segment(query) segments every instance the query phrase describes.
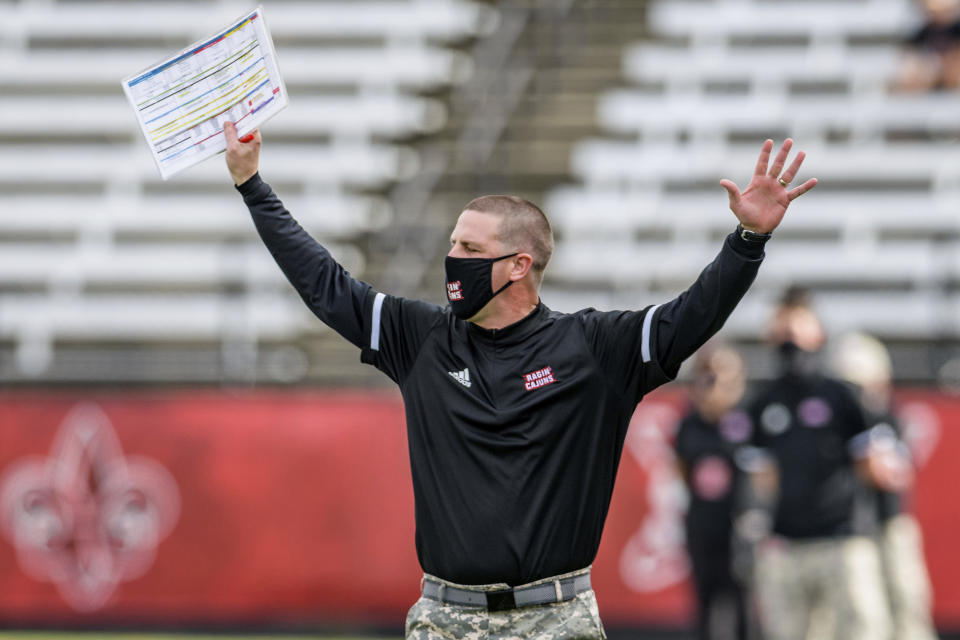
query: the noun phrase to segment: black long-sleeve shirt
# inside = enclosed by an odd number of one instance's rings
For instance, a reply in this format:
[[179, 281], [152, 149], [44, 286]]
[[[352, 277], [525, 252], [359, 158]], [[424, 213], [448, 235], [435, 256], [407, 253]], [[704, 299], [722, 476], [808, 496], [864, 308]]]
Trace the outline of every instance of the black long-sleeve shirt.
[[529, 316], [504, 329], [488, 330], [457, 318], [446, 307], [380, 294], [369, 285], [352, 278], [292, 217], [266, 183], [257, 175], [239, 187], [262, 239], [303, 300], [318, 317], [362, 350], [362, 359], [380, 369], [399, 385], [404, 401], [415, 499], [416, 543], [420, 564], [427, 573], [461, 584], [505, 582], [514, 586], [591, 565], [597, 552], [629, 421], [642, 395], [675, 376], [681, 363], [720, 328], [755, 277], [764, 249], [731, 233], [719, 254], [688, 290], [670, 302], [638, 311], [600, 312], [590, 308], [571, 314], [554, 312], [541, 303]]
[[[740, 409], [733, 410], [718, 421], [710, 421], [693, 408], [681, 420], [676, 436], [675, 447], [677, 458], [685, 467], [685, 480], [690, 498], [686, 516], [687, 545], [691, 555], [728, 557], [731, 552], [732, 525], [738, 497], [745, 479], [735, 462], [737, 448], [743, 444], [739, 433], [735, 433], [737, 426], [750, 420]], [[749, 437], [749, 433], [743, 433], [743, 439]]]
[[773, 533], [791, 539], [810, 539], [873, 533], [859, 528], [873, 523], [857, 523], [856, 514], [859, 483], [856, 476], [852, 442], [868, 428], [863, 410], [849, 385], [816, 372], [790, 371], [762, 387], [749, 404], [748, 409], [752, 428], [751, 444], [772, 456], [778, 469], [779, 493], [774, 515]]

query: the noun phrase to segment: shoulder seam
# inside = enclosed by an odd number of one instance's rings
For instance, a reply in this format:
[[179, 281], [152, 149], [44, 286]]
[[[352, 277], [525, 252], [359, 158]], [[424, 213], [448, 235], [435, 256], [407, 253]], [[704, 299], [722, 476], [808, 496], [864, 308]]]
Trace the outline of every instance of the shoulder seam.
[[417, 350], [416, 356], [411, 363], [403, 382], [399, 384], [401, 391], [403, 391], [410, 376], [409, 375], [418, 364], [425, 349], [424, 348], [429, 340], [430, 340], [438, 325], [444, 319], [445, 315], [441, 308], [439, 315], [434, 321], [425, 333], [424, 339]]
[[[594, 364], [600, 373], [606, 387], [622, 402], [626, 402], [626, 395], [620, 392], [613, 383], [610, 376], [606, 375], [603, 365], [586, 336], [583, 313], [581, 312], [576, 313], [584, 346]], [[594, 309], [590, 309], [595, 312], [602, 313]]]

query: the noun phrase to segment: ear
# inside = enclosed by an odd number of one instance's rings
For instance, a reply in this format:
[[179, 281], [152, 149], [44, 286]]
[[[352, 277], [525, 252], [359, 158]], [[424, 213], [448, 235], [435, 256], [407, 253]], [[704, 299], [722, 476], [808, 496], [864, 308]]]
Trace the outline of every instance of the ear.
[[521, 252], [510, 259], [511, 271], [510, 269], [509, 280], [514, 281], [522, 280], [532, 269], [533, 259], [531, 255], [527, 253]]

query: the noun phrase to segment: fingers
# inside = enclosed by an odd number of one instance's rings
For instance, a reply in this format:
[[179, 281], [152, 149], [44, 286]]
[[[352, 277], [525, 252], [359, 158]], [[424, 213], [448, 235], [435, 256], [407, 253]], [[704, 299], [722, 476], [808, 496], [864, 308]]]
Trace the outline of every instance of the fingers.
[[768, 139], [764, 142], [755, 170], [755, 175], [762, 176], [766, 174], [770, 156], [774, 144], [772, 139]]
[[261, 136], [259, 130], [255, 129], [244, 137], [239, 139], [234, 122], [224, 122], [223, 131], [226, 143], [226, 151], [225, 158], [228, 169], [235, 184], [242, 184], [258, 171]]
[[741, 194], [735, 183], [727, 179], [720, 180], [720, 185], [726, 189], [728, 193], [730, 205], [730, 208], [734, 210], [739, 206]]
[[[787, 138], [784, 142], [774, 161], [773, 165], [770, 169], [768, 175], [774, 178], [778, 177], [784, 166], [790, 150], [793, 144], [793, 139]], [[788, 183], [790, 181], [785, 179]]]
[[255, 129], [242, 137], [238, 138], [238, 134], [234, 123], [230, 121], [226, 121], [224, 124], [224, 133], [228, 148], [233, 140], [242, 143], [248, 143], [255, 140], [260, 143], [260, 138], [259, 129]]
[[233, 149], [237, 146], [238, 142], [237, 134], [235, 126], [233, 122], [228, 120], [224, 124], [224, 129], [223, 129], [227, 147], [227, 149]]
[[787, 195], [789, 200], [791, 201], [807, 192], [817, 185], [818, 181], [816, 178], [811, 178], [803, 184], [789, 191]]
[[805, 157], [805, 152], [800, 151], [788, 169], [782, 174], [781, 179], [785, 182], [789, 183], [794, 179], [800, 168]]

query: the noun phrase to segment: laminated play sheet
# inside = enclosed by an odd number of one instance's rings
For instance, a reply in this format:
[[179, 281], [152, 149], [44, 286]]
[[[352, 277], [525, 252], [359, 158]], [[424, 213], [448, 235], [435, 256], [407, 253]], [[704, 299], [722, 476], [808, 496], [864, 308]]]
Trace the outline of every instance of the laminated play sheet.
[[169, 58], [123, 81], [123, 88], [135, 112], [142, 132], [164, 179], [223, 151], [226, 145], [222, 132], [224, 122], [228, 120], [235, 122], [240, 137], [251, 132], [285, 107], [288, 101], [272, 40], [264, 22], [262, 7], [258, 7], [215, 35], [197, 42]]

